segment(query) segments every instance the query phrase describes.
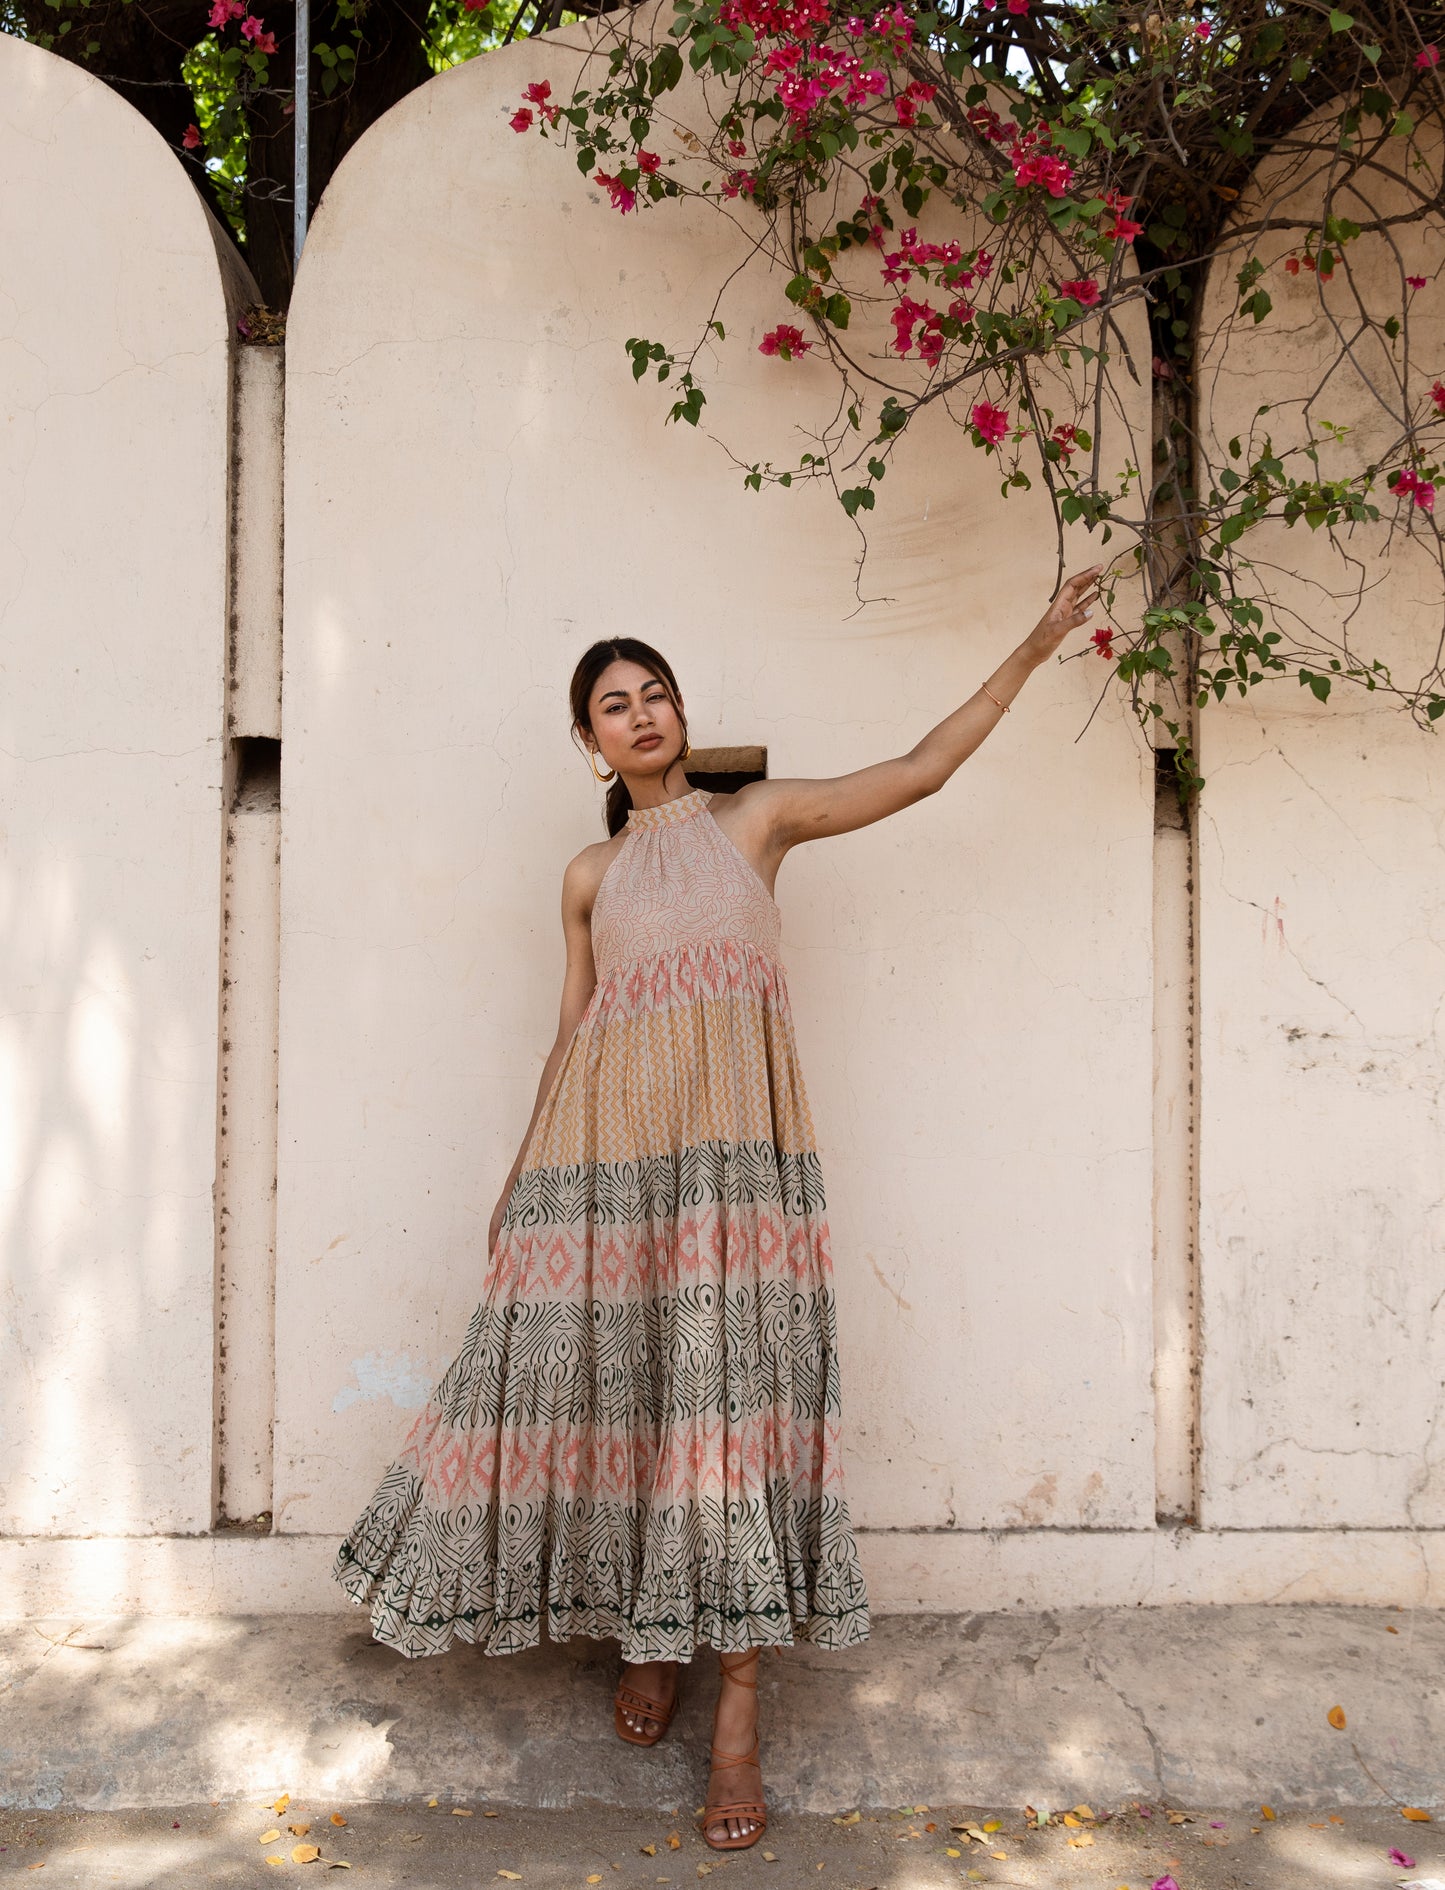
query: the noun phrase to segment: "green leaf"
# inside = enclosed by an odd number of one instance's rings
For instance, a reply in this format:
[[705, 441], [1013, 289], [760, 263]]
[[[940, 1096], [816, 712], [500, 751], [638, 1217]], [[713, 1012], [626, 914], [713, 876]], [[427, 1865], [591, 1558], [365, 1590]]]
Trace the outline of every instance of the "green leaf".
[[873, 509], [876, 497], [871, 490], [865, 487], [847, 489], [839, 494], [840, 500], [850, 518], [855, 516], [858, 508]]
[[847, 295], [841, 292], [837, 292], [829, 297], [822, 306], [822, 312], [827, 320], [837, 328], [845, 330], [848, 326], [851, 310], [851, 303]]
[[1338, 9], [1332, 9], [1329, 15], [1329, 25], [1332, 33], [1337, 34], [1350, 30], [1355, 23], [1352, 16]]

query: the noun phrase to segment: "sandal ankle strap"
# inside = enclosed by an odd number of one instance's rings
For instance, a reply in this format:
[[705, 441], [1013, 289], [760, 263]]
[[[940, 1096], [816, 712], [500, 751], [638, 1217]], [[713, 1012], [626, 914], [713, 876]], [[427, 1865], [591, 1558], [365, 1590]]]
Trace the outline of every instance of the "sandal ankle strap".
[[[740, 1671], [728, 1665], [725, 1655], [719, 1653], [719, 1665], [721, 1673], [734, 1684], [755, 1690], [759, 1687], [756, 1677], [749, 1679], [743, 1677]], [[743, 1657], [744, 1664], [756, 1661], [758, 1649]]]

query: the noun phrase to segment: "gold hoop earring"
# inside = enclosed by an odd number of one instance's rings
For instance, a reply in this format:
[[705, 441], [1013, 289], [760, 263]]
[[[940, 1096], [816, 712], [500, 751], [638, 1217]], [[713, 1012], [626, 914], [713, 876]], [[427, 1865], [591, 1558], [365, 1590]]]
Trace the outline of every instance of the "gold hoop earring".
[[590, 766], [595, 778], [600, 784], [607, 785], [616, 778], [616, 770], [606, 773], [599, 772], [596, 765], [596, 751], [589, 748], [587, 752]]

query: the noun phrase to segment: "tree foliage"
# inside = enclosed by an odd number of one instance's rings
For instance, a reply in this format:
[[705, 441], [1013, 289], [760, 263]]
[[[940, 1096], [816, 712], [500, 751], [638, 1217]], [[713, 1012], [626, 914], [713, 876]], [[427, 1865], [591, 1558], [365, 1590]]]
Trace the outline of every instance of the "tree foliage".
[[[1362, 598], [1397, 532], [1430, 553], [1433, 593], [1445, 617], [1434, 493], [1445, 423], [1445, 385], [1411, 355], [1411, 301], [1432, 283], [1442, 227], [1442, 9], [1382, 0], [1344, 10], [1323, 0], [1158, 0], [1135, 6], [1080, 0], [961, 0], [953, 7], [895, 3], [861, 16], [835, 0], [676, 0], [617, 17], [572, 97], [554, 99], [547, 81], [527, 86], [512, 126], [563, 140], [623, 214], [693, 195], [739, 221], [784, 277], [791, 310], [759, 343], [783, 372], [815, 349], [837, 381], [837, 413], [793, 467], [735, 459], [752, 489], [826, 480], [860, 532], [890, 466], [919, 411], [939, 403], [976, 450], [998, 457], [1003, 494], [1043, 484], [1059, 529], [1082, 524], [1143, 587], [1137, 622], [1095, 634], [1145, 728], [1167, 727], [1183, 789], [1196, 788], [1195, 713], [1209, 701], [1291, 675], [1323, 701], [1338, 682], [1389, 692], [1425, 727], [1445, 712], [1439, 639], [1410, 682], [1327, 626], [1304, 622], [1269, 575], [1280, 528], [1327, 534]], [[1313, 291], [1328, 344], [1304, 394], [1261, 406], [1241, 437], [1214, 443], [1197, 410], [1206, 358], [1271, 321], [1284, 279]], [[686, 350], [643, 336], [627, 340], [634, 376], [672, 382], [668, 419], [696, 425], [706, 404], [703, 352], [725, 340], [720, 285], [711, 320]], [[1108, 458], [1109, 419], [1130, 376], [1152, 388], [1152, 462]], [[1325, 413], [1347, 370], [1372, 412], [1357, 442]], [[668, 123], [668, 99], [690, 69], [705, 82], [707, 125]], [[1222, 335], [1203, 333], [1207, 281], [1231, 284]], [[886, 349], [854, 342], [865, 306], [892, 325]], [[1147, 317], [1148, 360], [1128, 344], [1141, 307]]]

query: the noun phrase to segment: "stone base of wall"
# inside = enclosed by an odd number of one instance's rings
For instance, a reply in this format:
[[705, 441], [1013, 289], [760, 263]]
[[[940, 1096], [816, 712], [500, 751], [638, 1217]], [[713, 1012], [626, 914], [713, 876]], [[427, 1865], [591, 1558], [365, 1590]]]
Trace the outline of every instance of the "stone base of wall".
[[[1235, 1603], [1327, 1603], [1381, 1607], [1445, 1607], [1445, 1531], [1339, 1530], [1299, 1531], [1105, 1531], [1034, 1529], [992, 1532], [859, 1532], [872, 1607], [879, 1615]], [[329, 1535], [217, 1536], [38, 1538], [0, 1540], [0, 1620], [83, 1616], [181, 1616], [359, 1613], [328, 1574], [341, 1538]]]

